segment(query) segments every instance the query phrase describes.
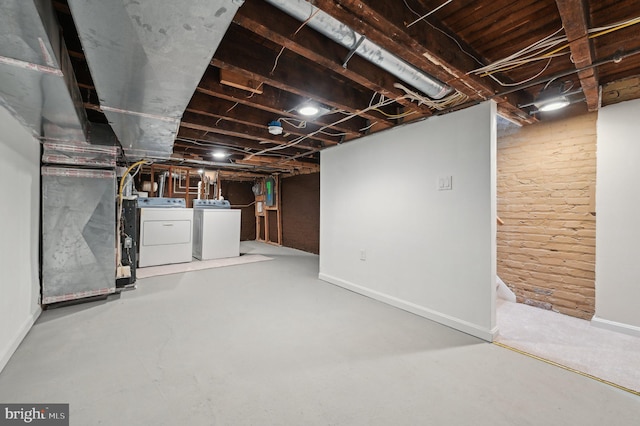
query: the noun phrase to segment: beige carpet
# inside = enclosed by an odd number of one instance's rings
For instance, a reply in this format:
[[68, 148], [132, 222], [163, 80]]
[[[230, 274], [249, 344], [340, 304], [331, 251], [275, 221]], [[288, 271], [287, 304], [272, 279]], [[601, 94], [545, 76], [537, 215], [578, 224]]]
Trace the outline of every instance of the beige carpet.
[[255, 254], [248, 254], [237, 257], [199, 261], [195, 259], [192, 262], [141, 268], [136, 270], [136, 278], [141, 279], [156, 276], [174, 274], [193, 271], [230, 266], [250, 263], [271, 260], [273, 259], [266, 256]]
[[525, 352], [618, 385], [636, 392], [640, 392], [640, 338], [591, 326], [589, 321], [583, 320], [519, 303], [513, 303], [498, 299], [497, 322], [499, 333], [496, 342]]

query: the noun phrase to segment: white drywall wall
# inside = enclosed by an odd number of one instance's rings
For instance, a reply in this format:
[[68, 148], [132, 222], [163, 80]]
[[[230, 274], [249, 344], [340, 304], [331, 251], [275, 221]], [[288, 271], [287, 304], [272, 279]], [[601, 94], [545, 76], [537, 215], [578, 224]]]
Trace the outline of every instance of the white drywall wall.
[[[391, 304], [487, 340], [492, 340], [495, 333], [496, 250], [495, 237], [496, 108], [494, 103], [488, 102], [462, 111], [393, 129], [321, 151], [320, 278], [327, 281]], [[438, 178], [452, 176], [452, 190], [438, 191]]]
[[0, 106], [0, 181], [3, 189], [0, 204], [0, 298], [0, 372], [41, 312], [38, 302], [40, 292], [38, 272], [39, 254], [39, 214], [40, 204], [39, 163], [40, 149], [39, 142], [13, 118], [7, 110]]
[[640, 100], [633, 100], [605, 107], [599, 111], [597, 122], [596, 240], [596, 311], [592, 324], [632, 334], [640, 335], [640, 122]]

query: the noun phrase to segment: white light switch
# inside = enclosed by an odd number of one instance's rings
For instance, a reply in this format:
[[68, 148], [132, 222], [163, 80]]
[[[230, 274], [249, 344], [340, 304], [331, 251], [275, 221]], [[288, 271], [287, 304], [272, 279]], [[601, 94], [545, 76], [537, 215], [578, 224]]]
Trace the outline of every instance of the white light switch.
[[443, 176], [438, 178], [438, 189], [439, 191], [446, 190], [452, 190], [452, 176]]
[[365, 261], [366, 259], [366, 250], [362, 249], [360, 251], [360, 260]]

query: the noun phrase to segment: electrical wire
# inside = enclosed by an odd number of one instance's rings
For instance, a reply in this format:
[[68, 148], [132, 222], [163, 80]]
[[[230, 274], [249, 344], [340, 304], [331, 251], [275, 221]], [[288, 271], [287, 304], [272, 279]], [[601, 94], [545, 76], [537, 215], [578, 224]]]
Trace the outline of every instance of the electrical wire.
[[392, 119], [397, 119], [404, 118], [414, 114], [418, 112], [414, 110], [399, 114], [390, 114], [378, 108], [373, 108], [372, 110], [376, 111], [382, 114], [386, 117]]
[[280, 57], [284, 51], [285, 50], [285, 46], [283, 46], [278, 54], [275, 59], [274, 64], [270, 72], [270, 76], [271, 74], [272, 76], [278, 64], [278, 61]]
[[321, 134], [330, 136], [335, 137], [345, 136], [349, 134], [345, 132], [338, 133], [334, 133], [325, 131], [320, 131], [319, 133]]
[[504, 83], [491, 74], [491, 75], [488, 76], [493, 79], [495, 81], [502, 86], [507, 87], [511, 87], [518, 86], [533, 80], [543, 74], [547, 69], [551, 63], [551, 62], [553, 58], [549, 58], [549, 59], [546, 64], [541, 71], [534, 75], [524, 80], [518, 82], [512, 83]]
[[[321, 10], [319, 9], [318, 9], [310, 15], [297, 29], [292, 35], [292, 37], [296, 35], [303, 27], [307, 25], [307, 23]], [[274, 72], [277, 67], [280, 56], [281, 56], [286, 48], [287, 47], [283, 46], [282, 47], [275, 59], [274, 64], [270, 72], [270, 75], [273, 75]]]
[[358, 130], [361, 132], [364, 132], [368, 130], [374, 126], [378, 123], [378, 121], [374, 121], [374, 122]]
[[[191, 143], [195, 145], [213, 148], [217, 148], [227, 150], [237, 151], [245, 155], [249, 153], [246, 149], [228, 146], [218, 145], [200, 142], [194, 139], [187, 138], [181, 137], [177, 137], [176, 140]], [[282, 154], [265, 154], [271, 156], [278, 157], [287, 156]], [[271, 141], [264, 141], [264, 143], [268, 143]]]
[[[496, 61], [486, 66], [471, 71], [467, 74], [475, 74], [483, 77], [492, 75], [498, 72], [505, 72], [529, 63], [544, 60], [549, 60], [556, 57], [570, 54], [570, 51], [562, 52], [570, 48], [570, 44], [566, 35], [556, 35], [564, 29], [560, 29], [538, 41], [502, 59]], [[626, 28], [636, 24], [640, 23], [640, 16], [606, 26], [590, 29], [587, 32], [589, 39], [594, 39], [603, 35]], [[514, 85], [521, 84], [529, 81], [535, 78], [535, 76], [522, 82], [513, 84]], [[499, 82], [503, 86], [512, 85]]]
[[[330, 124], [324, 125], [317, 130], [306, 135], [300, 136], [285, 144], [265, 149], [256, 153], [250, 154], [246, 159], [269, 152], [283, 149], [297, 145], [303, 141], [327, 129], [371, 110], [377, 108], [396, 102], [396, 99], [387, 99], [382, 102], [371, 105], [361, 110], [344, 117]], [[398, 98], [399, 100], [402, 96]]]
[[394, 83], [394, 87], [398, 88], [404, 91], [405, 93], [404, 97], [413, 101], [415, 101], [420, 105], [424, 104], [433, 109], [439, 110], [443, 110], [467, 101], [469, 97], [457, 91], [450, 95], [440, 100], [433, 100], [422, 95], [408, 88], [400, 83]]
[[[285, 123], [295, 128], [300, 129], [306, 128], [307, 124], [307, 121], [295, 118], [288, 118], [282, 117], [277, 120]], [[295, 124], [290, 121], [298, 121], [299, 123], [300, 124]]]
[[[423, 20], [427, 17], [436, 12], [443, 7], [449, 4], [453, 0], [447, 0], [446, 2], [432, 10], [426, 14], [421, 16], [419, 14], [419, 18], [407, 25], [406, 26], [407, 28], [422, 20]], [[408, 6], [405, 0], [405, 4], [408, 8]]]
[[[433, 29], [438, 31], [453, 41], [457, 45], [461, 52], [465, 53], [468, 56], [475, 60], [480, 66], [485, 64], [475, 56], [464, 49], [461, 45], [457, 39], [441, 29], [432, 24], [428, 20], [423, 19], [422, 21], [429, 25]], [[421, 15], [409, 6], [406, 0], [403, 1], [408, 10], [412, 12], [415, 16], [421, 17]]]
[[[145, 164], [150, 164], [151, 162], [147, 160], [140, 160], [130, 166], [122, 176], [119, 187], [118, 194], [118, 207], [117, 222], [119, 227], [121, 226], [123, 207], [123, 191], [125, 183], [126, 183], [128, 174], [136, 167], [138, 167], [138, 169], [131, 178], [132, 180], [144, 163]], [[122, 261], [121, 236], [121, 232], [116, 233], [117, 241], [117, 267], [122, 267]]]

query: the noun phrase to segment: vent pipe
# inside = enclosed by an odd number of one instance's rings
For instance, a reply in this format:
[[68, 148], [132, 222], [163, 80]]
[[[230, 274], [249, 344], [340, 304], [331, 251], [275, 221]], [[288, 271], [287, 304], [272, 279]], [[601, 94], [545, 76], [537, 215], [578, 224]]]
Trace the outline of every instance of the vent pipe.
[[169, 158], [173, 150], [173, 144], [183, 114], [215, 51], [243, 0], [138, 0], [134, 1], [68, 0], [69, 4], [95, 85], [101, 107], [130, 161], [144, 157]]
[[452, 91], [452, 88], [419, 70], [366, 38], [352, 29], [316, 7], [303, 0], [265, 0], [289, 15], [302, 22], [307, 22], [307, 25], [337, 43], [347, 48], [406, 83], [414, 87], [433, 99], [441, 99]]
[[25, 127], [30, 129], [35, 137], [53, 140], [86, 143], [88, 123], [69, 57], [59, 32], [58, 25], [50, 0], [2, 0], [0, 8], [0, 101]]

